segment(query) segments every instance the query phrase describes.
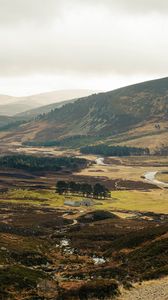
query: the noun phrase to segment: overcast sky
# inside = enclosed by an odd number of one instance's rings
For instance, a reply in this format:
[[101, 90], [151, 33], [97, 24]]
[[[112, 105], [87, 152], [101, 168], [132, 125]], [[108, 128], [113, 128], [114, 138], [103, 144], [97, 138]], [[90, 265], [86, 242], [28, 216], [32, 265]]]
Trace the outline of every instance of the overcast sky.
[[23, 95], [53, 90], [81, 88], [101, 90], [109, 90], [132, 83], [167, 76], [168, 64], [168, 38], [167, 34], [168, 24], [168, 0], [0, 0], [0, 94]]

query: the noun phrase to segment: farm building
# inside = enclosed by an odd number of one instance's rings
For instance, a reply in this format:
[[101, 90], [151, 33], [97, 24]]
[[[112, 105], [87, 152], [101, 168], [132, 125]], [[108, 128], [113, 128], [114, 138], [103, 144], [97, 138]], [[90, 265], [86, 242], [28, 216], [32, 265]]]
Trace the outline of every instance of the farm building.
[[80, 201], [66, 200], [64, 203], [64, 205], [73, 206], [73, 207], [86, 206], [90, 206], [94, 205], [94, 204], [93, 200], [89, 199], [84, 199]]
[[80, 203], [81, 206], [93, 206], [94, 204], [93, 200], [89, 199], [83, 199], [85, 200], [81, 200]]

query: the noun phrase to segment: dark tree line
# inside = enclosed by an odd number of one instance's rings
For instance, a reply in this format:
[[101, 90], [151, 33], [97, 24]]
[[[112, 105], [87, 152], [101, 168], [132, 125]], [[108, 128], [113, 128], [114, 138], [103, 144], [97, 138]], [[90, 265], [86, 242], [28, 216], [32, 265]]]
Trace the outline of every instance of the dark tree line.
[[57, 140], [50, 140], [42, 142], [34, 141], [29, 141], [23, 142], [23, 145], [32, 146], [42, 146], [47, 147], [52, 146], [50, 147], [54, 146], [61, 147], [68, 146], [70, 147], [77, 142], [78, 144], [81, 139], [81, 138], [85, 137], [87, 140], [87, 136], [75, 135], [77, 136], [71, 136]]
[[80, 152], [84, 154], [94, 154], [106, 156], [126, 156], [137, 155], [135, 156], [144, 155], [150, 155], [150, 152], [148, 148], [142, 148], [123, 146], [109, 146], [105, 144], [98, 144], [100, 145], [90, 146], [80, 147]]
[[90, 142], [92, 143], [97, 140], [97, 137], [95, 135], [94, 137], [86, 135], [72, 135], [74, 136], [70, 136], [63, 138], [59, 138], [58, 140], [54, 140], [40, 141], [26, 141], [22, 143], [23, 145], [30, 146], [35, 146], [52, 147], [57, 147], [74, 148], [78, 147], [77, 148], [90, 143]]
[[103, 199], [109, 197], [110, 197], [110, 191], [103, 185], [99, 183], [96, 183], [93, 187], [91, 184], [85, 183], [77, 183], [73, 181], [69, 182], [63, 181], [58, 181], [56, 184], [56, 192], [60, 194], [60, 195], [65, 194], [76, 194], [81, 195], [85, 197], [91, 197]]
[[63, 169], [73, 170], [77, 170], [78, 169], [86, 166], [87, 162], [85, 159], [78, 158], [72, 157], [39, 157], [28, 155], [7, 155], [9, 156], [4, 156], [0, 157], [0, 167], [22, 169], [32, 171], [59, 171]]

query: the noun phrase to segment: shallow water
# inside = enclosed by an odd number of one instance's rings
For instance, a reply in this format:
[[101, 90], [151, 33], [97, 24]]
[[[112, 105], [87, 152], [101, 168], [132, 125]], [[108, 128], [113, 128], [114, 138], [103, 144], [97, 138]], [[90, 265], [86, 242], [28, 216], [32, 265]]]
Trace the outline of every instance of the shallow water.
[[96, 256], [92, 258], [95, 265], [96, 264], [103, 264], [107, 261], [102, 257], [96, 257]]

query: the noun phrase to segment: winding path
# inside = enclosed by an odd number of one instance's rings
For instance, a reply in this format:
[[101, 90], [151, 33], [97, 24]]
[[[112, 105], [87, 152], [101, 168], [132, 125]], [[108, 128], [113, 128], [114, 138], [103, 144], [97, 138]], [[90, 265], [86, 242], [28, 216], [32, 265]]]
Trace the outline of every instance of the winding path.
[[73, 222], [72, 224], [69, 224], [69, 226], [73, 226], [77, 224], [78, 223], [77, 219], [66, 218], [68, 215], [69, 217], [69, 213], [65, 213], [64, 215], [63, 213], [63, 217], [67, 219], [70, 220], [74, 221]]

